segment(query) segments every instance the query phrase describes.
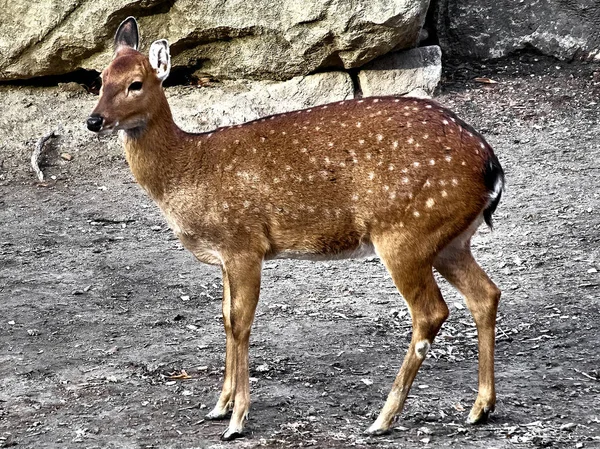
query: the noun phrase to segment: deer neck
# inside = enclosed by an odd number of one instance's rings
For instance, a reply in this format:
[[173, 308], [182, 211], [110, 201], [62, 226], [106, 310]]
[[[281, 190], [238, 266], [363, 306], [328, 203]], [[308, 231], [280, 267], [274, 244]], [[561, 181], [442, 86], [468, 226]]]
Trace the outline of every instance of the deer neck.
[[163, 94], [157, 107], [145, 126], [131, 130], [125, 132], [124, 141], [125, 155], [131, 170], [136, 180], [155, 201], [162, 201], [177, 174], [177, 164], [182, 158], [182, 152], [186, 151], [181, 143], [184, 132], [175, 124], [167, 101]]

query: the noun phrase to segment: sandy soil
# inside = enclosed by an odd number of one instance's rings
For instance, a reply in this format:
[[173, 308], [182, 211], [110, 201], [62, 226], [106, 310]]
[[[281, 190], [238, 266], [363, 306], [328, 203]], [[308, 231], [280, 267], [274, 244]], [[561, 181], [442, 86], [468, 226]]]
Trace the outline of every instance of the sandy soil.
[[[218, 438], [226, 423], [204, 421], [204, 415], [216, 401], [223, 377], [224, 339], [220, 315], [220, 272], [195, 261], [172, 235], [156, 208], [132, 180], [116, 137], [99, 140], [86, 132], [82, 123], [97, 98], [68, 84], [54, 88], [0, 87], [0, 447], [57, 448], [327, 447], [600, 448], [600, 336], [600, 149], [598, 138], [600, 65], [569, 65], [531, 55], [487, 66], [447, 65], [439, 100], [478, 128], [495, 148], [507, 174], [508, 187], [495, 217], [494, 233], [482, 228], [474, 243], [474, 254], [503, 291], [497, 334], [497, 410], [487, 425], [469, 426], [463, 422], [476, 395], [476, 344], [474, 324], [460, 297], [444, 282], [440, 282], [451, 313], [416, 380], [405, 409], [391, 435], [373, 439], [362, 435], [384, 402], [411, 335], [406, 307], [379, 262], [372, 260], [321, 263], [276, 260], [265, 265], [262, 294], [251, 342], [252, 406], [247, 439], [224, 444]], [[58, 138], [52, 140], [43, 168], [49, 181], [37, 183], [28, 167], [28, 159], [38, 137], [61, 124]], [[177, 119], [187, 130], [198, 130], [193, 117], [175, 106], [196, 88], [177, 87], [168, 89]], [[472, 79], [483, 75], [500, 83], [487, 85]], [[186, 381], [169, 379], [183, 370], [192, 377]], [[72, 161], [61, 159], [61, 153], [70, 153]]]

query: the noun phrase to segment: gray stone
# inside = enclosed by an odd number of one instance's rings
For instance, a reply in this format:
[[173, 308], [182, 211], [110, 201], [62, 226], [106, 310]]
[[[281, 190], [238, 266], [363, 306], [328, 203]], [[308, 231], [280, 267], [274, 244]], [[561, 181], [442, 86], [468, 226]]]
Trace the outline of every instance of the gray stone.
[[403, 95], [408, 94], [421, 97], [432, 95], [440, 80], [441, 74], [441, 49], [437, 46], [428, 46], [391, 54], [380, 58], [368, 64], [359, 72], [358, 77], [363, 96], [396, 95]]
[[165, 37], [170, 41], [174, 68], [185, 66], [217, 78], [287, 79], [327, 68], [348, 68], [357, 67], [393, 49], [413, 47], [417, 41], [430, 0], [303, 0], [284, 0], [277, 2], [262, 0], [248, 2], [213, 0], [196, 1], [192, 0], [108, 0], [82, 1], [42, 0], [35, 2], [17, 1], [3, 3], [0, 30], [0, 80], [6, 80], [67, 73], [81, 68], [99, 70], [106, 66], [112, 55], [113, 36], [119, 23], [129, 15], [138, 16], [142, 35], [142, 51], [154, 40]]
[[175, 90], [167, 89], [167, 93], [176, 92], [176, 97], [170, 103], [175, 116], [181, 118], [177, 122], [188, 131], [206, 131], [219, 127], [239, 124], [277, 113], [282, 113], [324, 104], [354, 98], [354, 93], [352, 81], [348, 74], [343, 72], [328, 72], [306, 76], [296, 77], [284, 82], [250, 81], [246, 80], [227, 81], [207, 88]]
[[482, 59], [499, 58], [524, 49], [533, 50], [565, 60], [578, 59], [598, 59], [600, 55], [600, 5], [597, 1], [587, 0], [580, 1], [564, 0], [523, 1], [511, 0], [479, 0], [475, 2], [467, 0], [440, 0], [435, 11], [435, 21], [440, 44], [446, 56], [458, 58]]

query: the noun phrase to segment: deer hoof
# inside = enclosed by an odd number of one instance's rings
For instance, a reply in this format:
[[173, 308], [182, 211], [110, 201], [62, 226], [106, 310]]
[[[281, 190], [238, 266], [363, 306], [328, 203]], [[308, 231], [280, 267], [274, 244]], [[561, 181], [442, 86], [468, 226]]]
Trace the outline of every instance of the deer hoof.
[[387, 435], [391, 433], [391, 428], [386, 428], [388, 429], [378, 427], [373, 424], [368, 429], [364, 431], [364, 434], [368, 436], [378, 436]]
[[482, 407], [478, 406], [474, 406], [471, 411], [467, 419], [467, 424], [482, 424], [487, 422], [489, 417], [490, 413], [494, 411], [494, 406], [486, 406]]
[[221, 435], [221, 440], [224, 441], [230, 441], [244, 437], [243, 431], [241, 430], [233, 430], [229, 428], [227, 428]]

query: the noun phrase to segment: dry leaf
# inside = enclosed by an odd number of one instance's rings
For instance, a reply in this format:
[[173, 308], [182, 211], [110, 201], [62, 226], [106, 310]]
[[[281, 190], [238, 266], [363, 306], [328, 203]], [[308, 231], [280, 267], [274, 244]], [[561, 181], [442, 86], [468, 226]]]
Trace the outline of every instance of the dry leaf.
[[473, 80], [480, 83], [489, 84], [498, 84], [498, 81], [493, 80], [487, 77], [477, 77]]
[[181, 380], [189, 379], [193, 378], [189, 375], [188, 375], [186, 371], [182, 369], [179, 374], [174, 372], [172, 373], [168, 376], [168, 379]]

